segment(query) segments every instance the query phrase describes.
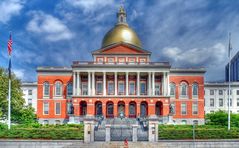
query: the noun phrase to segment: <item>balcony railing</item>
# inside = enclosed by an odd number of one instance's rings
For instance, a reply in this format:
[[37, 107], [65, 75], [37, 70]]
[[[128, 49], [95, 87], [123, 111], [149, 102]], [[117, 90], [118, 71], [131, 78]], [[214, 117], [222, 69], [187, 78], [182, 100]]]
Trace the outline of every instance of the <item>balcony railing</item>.
[[87, 61], [73, 61], [73, 65], [148, 65], [163, 66], [170, 66], [169, 62], [103, 62]]

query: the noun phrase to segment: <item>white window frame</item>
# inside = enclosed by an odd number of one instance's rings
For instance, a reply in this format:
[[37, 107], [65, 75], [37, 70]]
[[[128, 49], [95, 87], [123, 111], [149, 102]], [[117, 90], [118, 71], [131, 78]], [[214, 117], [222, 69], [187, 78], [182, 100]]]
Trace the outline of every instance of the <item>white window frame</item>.
[[[57, 97], [61, 97], [62, 96], [63, 86], [62, 82], [58, 81], [56, 81], [54, 87], [54, 96]], [[57, 84], [59, 84], [60, 90], [58, 91], [60, 91], [58, 95], [57, 92], [58, 94], [57, 89]]]
[[[61, 115], [61, 102], [55, 102], [55, 115]], [[59, 114], [57, 114], [57, 104], [59, 104]]]
[[[223, 107], [224, 105], [224, 99], [223, 98], [219, 98], [219, 105], [218, 103], [219, 107]], [[221, 106], [220, 101], [222, 101], [222, 105]]]
[[[186, 114], [187, 116], [187, 103], [181, 103], [181, 115], [185, 116]], [[185, 114], [184, 114], [183, 110], [184, 112], [183, 107], [185, 107]], [[186, 106], [183, 106], [184, 105]]]
[[[160, 92], [161, 88], [161, 83], [157, 82], [155, 84], [155, 95], [160, 96], [161, 94], [161, 90]], [[157, 88], [158, 85], [159, 88]], [[158, 90], [158, 95], [157, 93]]]
[[[185, 99], [189, 98], [188, 97], [188, 84], [186, 82], [182, 82], [180, 85], [180, 98]], [[181, 86], [185, 85], [186, 87], [185, 93], [187, 94], [183, 95], [182, 96], [182, 91], [183, 87]]]
[[[146, 95], [147, 93], [147, 86], [146, 81], [140, 81], [140, 95]], [[142, 89], [141, 84], [144, 84], [145, 86], [144, 92], [142, 92]]]
[[[170, 95], [171, 97], [175, 97], [176, 93], [176, 84], [171, 82], [170, 85]], [[172, 86], [174, 89], [173, 93], [174, 93], [172, 96], [171, 92]]]
[[[214, 98], [210, 98], [209, 101], [209, 106], [211, 107], [215, 107], [215, 99]], [[213, 105], [211, 105], [211, 100], [213, 100]]]
[[[193, 102], [192, 105], [192, 114], [194, 115], [198, 115], [198, 103], [197, 102]], [[195, 112], [196, 112], [196, 113], [195, 114]]]
[[[125, 85], [124, 81], [118, 81], [118, 95], [124, 95], [125, 93]], [[120, 84], [123, 84], [123, 92], [120, 92]]]
[[[49, 107], [49, 105], [50, 107], [49, 102], [43, 102], [43, 115], [48, 115], [49, 115], [49, 110], [50, 110]], [[45, 114], [45, 110], [46, 108], [45, 104], [47, 104], [48, 108], [48, 112], [47, 110], [48, 113], [46, 114]]]
[[[114, 86], [114, 81], [108, 81], [107, 84], [107, 94], [110, 95], [114, 95], [114, 89], [115, 91]], [[112, 91], [110, 92], [109, 93], [110, 83], [112, 86]]]
[[[50, 83], [46, 81], [46, 82], [43, 83], [43, 96], [44, 98], [48, 98], [50, 95]], [[48, 94], [46, 96], [45, 91], [45, 87], [46, 83], [48, 86]]]
[[[101, 81], [96, 81], [96, 94], [98, 95], [102, 95], [103, 93], [103, 82]], [[102, 91], [101, 92], [97, 92], [99, 91], [98, 88], [98, 84], [100, 84], [102, 89]]]
[[[192, 93], [193, 99], [197, 99], [198, 97], [199, 90], [199, 86], [198, 83], [193, 83], [192, 88]], [[194, 94], [194, 89], [196, 89], [197, 94]], [[194, 88], [195, 87], [197, 88]]]
[[[82, 82], [81, 86], [82, 90], [82, 95], [84, 96], [88, 95], [88, 82]], [[86, 94], [83, 93], [86, 92]]]
[[[129, 88], [128, 87], [129, 91], [128, 90], [130, 96], [131, 95], [135, 95], [136, 92], [135, 89], [136, 84], [135, 86], [135, 81], [129, 81]], [[130, 90], [132, 89], [131, 88], [130, 86], [132, 86], [130, 84], [133, 84], [134, 86], [132, 94]]]

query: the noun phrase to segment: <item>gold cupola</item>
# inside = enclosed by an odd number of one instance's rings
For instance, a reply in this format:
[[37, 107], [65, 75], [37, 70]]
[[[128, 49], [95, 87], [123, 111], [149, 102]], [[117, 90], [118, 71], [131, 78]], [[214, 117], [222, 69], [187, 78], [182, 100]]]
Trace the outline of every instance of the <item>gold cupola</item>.
[[102, 48], [103, 48], [116, 43], [127, 43], [133, 45], [137, 47], [142, 48], [141, 46], [141, 42], [134, 30], [129, 27], [126, 20], [126, 13], [123, 7], [121, 6], [117, 14], [117, 17], [118, 21], [116, 25], [111, 29], [107, 32], [103, 39], [102, 44]]

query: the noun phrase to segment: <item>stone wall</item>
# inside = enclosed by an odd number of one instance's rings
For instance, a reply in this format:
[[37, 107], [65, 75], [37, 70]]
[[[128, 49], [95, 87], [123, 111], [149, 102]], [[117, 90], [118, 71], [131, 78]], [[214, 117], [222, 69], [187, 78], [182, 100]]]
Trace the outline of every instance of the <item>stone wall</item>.
[[[120, 147], [124, 147], [124, 142], [104, 142], [84, 143], [83, 141], [75, 140], [67, 140], [63, 141], [57, 140], [0, 140], [0, 148], [12, 148], [17, 147], [30, 148], [34, 147], [35, 148], [43, 148], [41, 147], [48, 148], [63, 148], [61, 147], [67, 148], [84, 147], [95, 148], [93, 147], [101, 148]], [[239, 139], [237, 140], [202, 140], [194, 142], [193, 141], [183, 140], [168, 140], [156, 142], [128, 142], [128, 144], [129, 148], [136, 148], [134, 147], [141, 148], [149, 147], [152, 148], [156, 147], [167, 148], [176, 148], [174, 147], [181, 148], [195, 148], [193, 147], [200, 148], [238, 148], [239, 143]]]

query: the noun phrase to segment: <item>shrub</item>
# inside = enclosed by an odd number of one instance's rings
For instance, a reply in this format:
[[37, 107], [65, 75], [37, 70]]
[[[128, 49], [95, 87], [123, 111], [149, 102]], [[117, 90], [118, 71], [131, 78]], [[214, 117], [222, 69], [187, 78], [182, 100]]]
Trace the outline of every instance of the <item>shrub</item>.
[[9, 130], [2, 125], [4, 128], [3, 127], [0, 131], [0, 138], [4, 138], [31, 139], [49, 139], [68, 140], [73, 139], [82, 140], [83, 138], [84, 133], [83, 129], [83, 125], [55, 125], [43, 126], [39, 124], [32, 124], [30, 125], [19, 125], [11, 126], [13, 127]]
[[[230, 130], [229, 132], [225, 126], [206, 125], [205, 125], [198, 125], [200, 126], [195, 126], [195, 138], [198, 139], [230, 139], [239, 138], [239, 129], [234, 127]], [[193, 139], [193, 126], [191, 125], [159, 125], [159, 139]]]

